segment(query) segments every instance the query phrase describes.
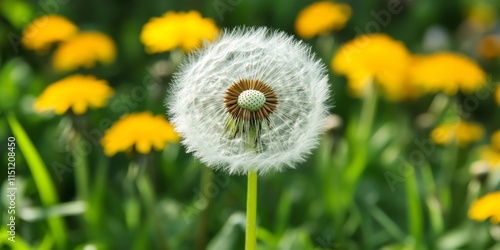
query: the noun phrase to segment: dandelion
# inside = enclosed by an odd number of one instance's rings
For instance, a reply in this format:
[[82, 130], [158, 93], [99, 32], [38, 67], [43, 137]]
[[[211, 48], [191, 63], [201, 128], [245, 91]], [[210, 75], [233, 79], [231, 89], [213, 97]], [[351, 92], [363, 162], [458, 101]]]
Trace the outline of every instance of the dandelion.
[[312, 56], [309, 48], [282, 32], [274, 32], [264, 28], [257, 29], [237, 29], [233, 31], [226, 31], [218, 40], [192, 55], [181, 67], [175, 78], [173, 92], [169, 99], [169, 104], [172, 121], [188, 149], [209, 166], [226, 170], [230, 173], [246, 173], [250, 170], [265, 173], [273, 170], [280, 171], [286, 166], [293, 167], [295, 163], [303, 161], [306, 156], [318, 142], [318, 135], [322, 130], [327, 118], [325, 103], [328, 97], [328, 78], [321, 62]]
[[446, 145], [452, 142], [456, 142], [461, 147], [468, 145], [479, 140], [483, 138], [484, 134], [484, 128], [480, 125], [476, 123], [471, 123], [463, 121], [459, 121], [457, 122], [450, 122], [444, 123], [440, 125], [431, 132], [431, 138], [436, 144], [441, 145]]
[[295, 30], [299, 36], [305, 39], [309, 39], [315, 36], [335, 30], [342, 29], [351, 16], [351, 9], [349, 5], [343, 4], [339, 4], [329, 1], [320, 1], [310, 5], [301, 11], [298, 16], [295, 23]]
[[91, 68], [98, 62], [105, 64], [109, 64], [115, 61], [116, 53], [116, 46], [112, 39], [108, 36], [99, 32], [82, 32], [61, 44], [54, 53], [52, 62], [55, 69], [59, 71], [69, 71], [74, 70], [80, 67]]
[[46, 15], [38, 18], [31, 23], [24, 29], [21, 42], [26, 48], [37, 51], [42, 53], [47, 51], [52, 44], [63, 41], [67, 39], [72, 36], [78, 32], [78, 28], [70, 21], [64, 17], [56, 15]]
[[488, 146], [480, 148], [479, 153], [480, 159], [484, 161], [487, 165], [490, 170], [494, 170], [499, 169], [500, 165], [500, 151], [490, 146]]
[[93, 76], [79, 75], [73, 75], [53, 83], [47, 87], [37, 99], [34, 105], [34, 109], [38, 112], [53, 111], [57, 114], [63, 114], [71, 108], [75, 114], [82, 114], [86, 112], [88, 108], [94, 108], [103, 107], [107, 104], [107, 100], [113, 95], [114, 91], [105, 80], [99, 80]]
[[469, 218], [478, 221], [483, 221], [489, 218], [492, 223], [500, 223], [500, 191], [496, 191], [485, 195], [473, 202], [473, 203], [469, 209], [468, 214]]
[[483, 86], [486, 80], [486, 74], [475, 62], [463, 55], [449, 52], [441, 52], [431, 55], [423, 56], [419, 56], [415, 59], [413, 64], [410, 69], [409, 76], [414, 85], [418, 86], [427, 92], [435, 92], [442, 91], [448, 95], [455, 95], [459, 90], [465, 94], [470, 94]]
[[162, 16], [151, 18], [149, 22], [144, 25], [140, 36], [141, 42], [145, 45], [147, 53], [159, 53], [169, 51], [179, 47], [186, 52], [194, 49], [200, 46], [203, 40], [212, 41], [220, 31], [213, 20], [209, 18], [203, 18], [200, 13], [196, 11], [182, 12], [177, 12], [169, 11]]
[[480, 154], [480, 158], [485, 161], [492, 170], [498, 169], [500, 166], [500, 130], [496, 131], [495, 131], [491, 137], [491, 144], [485, 147], [481, 148], [479, 152]]
[[225, 170], [230, 173], [248, 173], [246, 243], [245, 249], [251, 250], [256, 248], [256, 219], [257, 173], [263, 174], [269, 172], [282, 170], [286, 167], [293, 167], [304, 159], [318, 143], [319, 137], [327, 121], [328, 75], [322, 63], [313, 56], [311, 50], [305, 44], [282, 32], [272, 31], [266, 28], [251, 29], [244, 28], [223, 32], [220, 38], [191, 55], [181, 66], [174, 79], [173, 90], [169, 97], [169, 111], [172, 116], [172, 122], [182, 137], [185, 146], [210, 167]]
[[180, 139], [178, 135], [174, 130], [173, 126], [161, 115], [154, 116], [148, 112], [142, 112], [125, 115], [112, 125], [105, 133], [101, 142], [104, 148], [105, 155], [111, 156], [119, 152], [131, 151], [133, 149], [142, 154], [146, 154], [150, 152], [152, 147], [157, 150], [162, 150], [168, 142], [178, 142]]
[[331, 65], [334, 71], [347, 77], [348, 81], [348, 87], [351, 93], [356, 96], [363, 96], [373, 82], [389, 100], [399, 100], [404, 99], [415, 93], [406, 80], [407, 74], [407, 69], [411, 61], [410, 53], [402, 42], [396, 41], [384, 34], [372, 34], [361, 36], [343, 45], [338, 51], [334, 57]]

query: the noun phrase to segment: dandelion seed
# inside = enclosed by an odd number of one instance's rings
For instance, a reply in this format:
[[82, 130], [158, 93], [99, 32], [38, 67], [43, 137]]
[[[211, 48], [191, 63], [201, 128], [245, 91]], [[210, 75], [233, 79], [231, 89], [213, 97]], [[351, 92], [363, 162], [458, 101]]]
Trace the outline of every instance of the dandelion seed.
[[180, 133], [187, 148], [209, 166], [222, 169], [232, 173], [238, 173], [279, 171], [286, 167], [293, 167], [304, 159], [318, 143], [318, 136], [322, 131], [327, 119], [327, 109], [326, 102], [329, 95], [328, 76], [324, 66], [312, 53], [309, 47], [282, 32], [272, 31], [266, 28], [243, 28], [223, 32], [220, 38], [192, 54], [180, 67], [179, 71], [175, 76], [172, 93], [168, 98], [169, 111], [176, 130]]

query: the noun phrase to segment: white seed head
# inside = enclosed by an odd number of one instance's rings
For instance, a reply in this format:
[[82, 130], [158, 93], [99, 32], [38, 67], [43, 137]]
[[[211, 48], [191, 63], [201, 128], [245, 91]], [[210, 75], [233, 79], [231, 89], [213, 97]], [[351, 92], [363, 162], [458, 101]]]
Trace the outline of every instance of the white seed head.
[[262, 92], [252, 89], [248, 90], [246, 90], [241, 93], [238, 97], [237, 103], [241, 108], [246, 109], [252, 111], [256, 111], [263, 107], [266, 101], [266, 97], [265, 96]]
[[315, 57], [307, 45], [282, 32], [270, 30], [266, 28], [239, 28], [225, 31], [213, 43], [206, 43], [203, 47], [192, 54], [182, 63], [175, 75], [167, 103], [172, 122], [188, 150], [210, 167], [225, 170], [232, 174], [245, 173], [249, 171], [256, 171], [260, 174], [272, 171], [280, 171], [287, 167], [294, 168], [297, 163], [304, 161], [306, 156], [316, 147], [327, 120], [327, 102], [329, 95], [328, 75], [324, 64]]

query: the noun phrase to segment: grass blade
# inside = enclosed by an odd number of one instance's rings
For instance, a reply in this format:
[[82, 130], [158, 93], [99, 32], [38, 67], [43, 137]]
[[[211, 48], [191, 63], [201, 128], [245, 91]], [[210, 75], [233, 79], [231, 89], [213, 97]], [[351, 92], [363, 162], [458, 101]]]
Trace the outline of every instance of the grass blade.
[[[409, 224], [409, 230], [414, 240], [417, 245], [416, 249], [420, 249], [419, 248], [418, 244], [421, 244], [423, 239], [423, 217], [420, 196], [419, 198], [418, 184], [417, 179], [416, 172], [415, 172], [407, 177], [406, 185], [407, 197], [408, 214]], [[408, 165], [405, 167], [413, 168], [413, 166]]]
[[[38, 152], [24, 129], [18, 121], [14, 114], [10, 113], [7, 116], [7, 120], [21, 152], [25, 159], [32, 175], [43, 205], [47, 207], [54, 205], [59, 202], [56, 190], [47, 168], [43, 162]], [[63, 220], [58, 217], [53, 217], [48, 219], [49, 226], [52, 232], [52, 234], [59, 246], [63, 247], [67, 239], [65, 226]]]

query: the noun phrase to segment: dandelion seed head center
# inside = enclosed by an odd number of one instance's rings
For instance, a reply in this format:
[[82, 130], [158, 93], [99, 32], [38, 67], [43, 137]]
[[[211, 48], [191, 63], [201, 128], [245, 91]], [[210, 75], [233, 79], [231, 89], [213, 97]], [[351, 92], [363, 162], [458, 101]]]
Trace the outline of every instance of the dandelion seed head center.
[[266, 99], [265, 94], [257, 90], [251, 89], [250, 90], [246, 90], [240, 93], [240, 94], [237, 101], [238, 106], [244, 109], [251, 111], [256, 111], [262, 108], [266, 101]]
[[239, 121], [248, 121], [253, 124], [257, 124], [259, 121], [268, 120], [270, 119], [270, 114], [274, 112], [277, 108], [278, 102], [278, 98], [275, 92], [268, 85], [261, 81], [249, 79], [243, 79], [234, 83], [226, 90], [226, 94], [224, 98], [224, 103], [226, 107], [226, 111], [235, 119]]

